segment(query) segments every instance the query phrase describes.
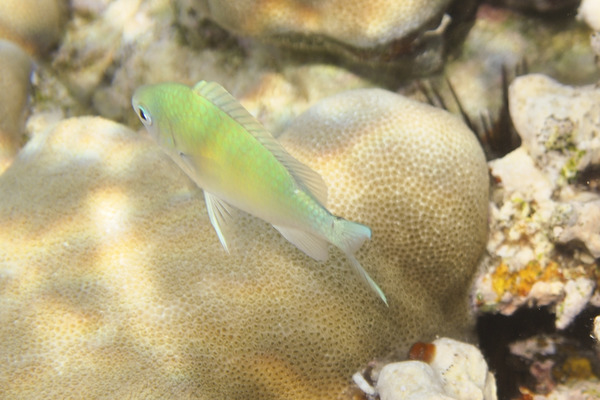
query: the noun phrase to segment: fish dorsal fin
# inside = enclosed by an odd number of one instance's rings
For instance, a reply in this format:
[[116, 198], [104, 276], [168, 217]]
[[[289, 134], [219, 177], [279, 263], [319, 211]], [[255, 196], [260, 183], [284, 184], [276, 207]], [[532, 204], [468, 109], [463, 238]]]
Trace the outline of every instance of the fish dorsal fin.
[[208, 100], [228, 115], [242, 126], [260, 142], [265, 148], [271, 152], [274, 156], [289, 172], [300, 186], [307, 191], [319, 202], [324, 206], [327, 204], [327, 187], [321, 176], [316, 172], [290, 155], [280, 143], [227, 91], [222, 86], [215, 82], [200, 81], [193, 88], [194, 91]]

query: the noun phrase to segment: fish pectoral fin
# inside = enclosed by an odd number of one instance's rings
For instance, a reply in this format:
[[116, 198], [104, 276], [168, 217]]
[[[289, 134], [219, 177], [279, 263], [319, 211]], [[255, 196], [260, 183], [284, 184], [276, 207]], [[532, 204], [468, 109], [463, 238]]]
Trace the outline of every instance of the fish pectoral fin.
[[328, 258], [328, 247], [329, 243], [325, 240], [313, 234], [298, 229], [273, 225], [285, 238], [305, 253], [314, 259], [322, 262]]
[[229, 253], [229, 249], [224, 235], [223, 230], [229, 223], [232, 219], [233, 211], [230, 205], [229, 205], [217, 197], [206, 191], [204, 191], [205, 202], [210, 222], [215, 230], [220, 241], [225, 250]]

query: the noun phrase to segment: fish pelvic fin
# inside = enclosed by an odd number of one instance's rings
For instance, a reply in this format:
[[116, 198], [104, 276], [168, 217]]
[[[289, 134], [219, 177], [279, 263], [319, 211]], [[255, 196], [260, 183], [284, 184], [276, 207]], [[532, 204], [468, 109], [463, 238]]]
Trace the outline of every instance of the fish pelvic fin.
[[227, 253], [229, 253], [229, 249], [227, 243], [224, 233], [224, 228], [228, 225], [232, 218], [232, 211], [229, 205], [217, 197], [206, 191], [204, 191], [204, 195], [209, 219], [218, 236], [220, 242]]
[[333, 234], [332, 243], [337, 247], [344, 252], [351, 265], [361, 278], [380, 299], [388, 306], [387, 299], [383, 291], [369, 275], [354, 256], [354, 254], [362, 245], [366, 240], [371, 238], [371, 231], [369, 227], [334, 216]]

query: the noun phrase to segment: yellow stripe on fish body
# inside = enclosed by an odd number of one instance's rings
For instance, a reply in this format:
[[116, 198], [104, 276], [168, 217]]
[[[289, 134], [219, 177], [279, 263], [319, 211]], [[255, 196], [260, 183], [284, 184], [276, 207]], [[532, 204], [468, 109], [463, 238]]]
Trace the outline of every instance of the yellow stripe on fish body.
[[173, 83], [143, 86], [137, 89], [132, 98], [133, 107], [150, 134], [163, 149], [204, 192], [209, 218], [224, 248], [229, 249], [222, 228], [230, 218], [230, 205], [256, 216], [272, 224], [284, 237], [317, 261], [327, 259], [329, 242], [342, 250], [358, 273], [387, 305], [384, 293], [352, 255], [372, 235], [369, 227], [334, 216], [325, 208], [327, 193], [326, 185], [319, 174], [294, 158], [218, 83], [201, 81], [192, 89], [184, 85]]

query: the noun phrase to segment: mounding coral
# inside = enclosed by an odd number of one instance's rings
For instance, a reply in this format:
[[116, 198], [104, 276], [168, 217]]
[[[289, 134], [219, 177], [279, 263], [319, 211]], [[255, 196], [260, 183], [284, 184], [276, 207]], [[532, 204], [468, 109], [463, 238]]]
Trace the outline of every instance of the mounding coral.
[[356, 256], [387, 294], [389, 309], [355, 276], [343, 254], [332, 249], [328, 262], [318, 263], [303, 254], [263, 221], [239, 213], [230, 256], [224, 252], [207, 217], [201, 192], [147, 137], [103, 118], [84, 117], [63, 120], [55, 128], [36, 133], [0, 179], [0, 384], [6, 397], [27, 399], [76, 397], [233, 399], [336, 398], [350, 382], [351, 374], [372, 359], [395, 350], [404, 352], [413, 341], [432, 339], [437, 335], [467, 337], [471, 321], [467, 304], [468, 288], [486, 239], [488, 179], [484, 156], [472, 133], [455, 116], [382, 90], [361, 90], [344, 93], [321, 101], [293, 123], [281, 139], [290, 152], [320, 172], [330, 187], [329, 206], [334, 213], [367, 224], [373, 229], [373, 238]]
[[202, 27], [205, 20], [210, 20], [241, 37], [252, 37], [264, 42], [311, 53], [313, 58], [322, 53], [333, 54], [357, 64], [374, 66], [383, 69], [389, 68], [403, 74], [422, 76], [441, 69], [450, 50], [465, 37], [474, 21], [478, 3], [472, 0], [459, 2], [448, 0], [405, 0], [401, 1], [387, 0], [325, 0], [317, 2], [301, 0], [281, 1], [268, 1], [244, 0], [233, 2], [206, 0], [177, 0], [176, 5], [179, 24], [187, 29], [191, 37]]
[[33, 63], [30, 57], [18, 46], [8, 41], [0, 40], [0, 174], [6, 169], [24, 142], [24, 124], [27, 111], [28, 99], [31, 89], [30, 78], [33, 68]]
[[3, 0], [0, 4], [0, 38], [11, 40], [18, 44], [32, 54], [42, 54], [47, 52], [57, 45], [61, 38], [68, 15], [69, 2], [65, 0]]

